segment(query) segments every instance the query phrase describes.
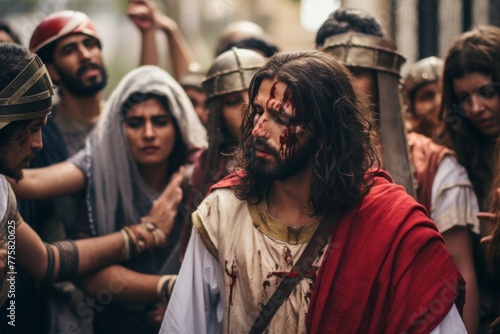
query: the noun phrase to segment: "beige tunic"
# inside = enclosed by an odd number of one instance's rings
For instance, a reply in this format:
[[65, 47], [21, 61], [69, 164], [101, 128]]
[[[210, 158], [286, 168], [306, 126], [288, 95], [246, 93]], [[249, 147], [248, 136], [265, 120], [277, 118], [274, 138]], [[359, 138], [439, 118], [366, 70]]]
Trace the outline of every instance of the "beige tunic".
[[[280, 274], [290, 272], [295, 262], [301, 255], [319, 223], [297, 229], [288, 226], [269, 215], [264, 201], [255, 206], [251, 205], [237, 199], [232, 190], [222, 189], [214, 192], [201, 204], [193, 215], [194, 227], [205, 246], [217, 260], [224, 275], [224, 333], [248, 333], [264, 304], [268, 301], [281, 281]], [[314, 287], [314, 279], [323, 257], [322, 251], [319, 258], [315, 260], [312, 266], [313, 270], [301, 281], [274, 316], [266, 332], [271, 333], [306, 333], [305, 321], [310, 298]]]

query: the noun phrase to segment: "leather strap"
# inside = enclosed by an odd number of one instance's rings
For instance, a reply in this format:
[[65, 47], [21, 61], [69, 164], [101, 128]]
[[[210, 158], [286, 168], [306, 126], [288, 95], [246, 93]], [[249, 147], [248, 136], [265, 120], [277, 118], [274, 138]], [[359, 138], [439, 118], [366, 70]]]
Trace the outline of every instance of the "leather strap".
[[301, 256], [295, 264], [291, 271], [294, 275], [285, 276], [267, 303], [263, 306], [259, 315], [253, 325], [250, 334], [258, 334], [263, 333], [278, 309], [287, 298], [297, 285], [303, 278], [305, 273], [311, 266], [317, 258], [319, 253], [326, 245], [338, 221], [339, 217], [332, 219], [326, 219], [322, 221], [314, 233]]

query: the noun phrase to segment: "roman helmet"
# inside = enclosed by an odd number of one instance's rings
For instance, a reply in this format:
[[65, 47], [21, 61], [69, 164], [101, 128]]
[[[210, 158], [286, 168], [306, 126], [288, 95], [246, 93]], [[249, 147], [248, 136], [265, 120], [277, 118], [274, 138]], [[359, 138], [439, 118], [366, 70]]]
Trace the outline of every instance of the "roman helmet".
[[405, 91], [408, 97], [412, 94], [417, 90], [428, 83], [437, 82], [441, 80], [444, 63], [442, 59], [432, 56], [430, 57], [424, 58], [415, 63], [409, 68], [408, 73], [405, 78], [404, 85]]
[[254, 75], [263, 65], [265, 61], [264, 57], [258, 53], [251, 50], [243, 49], [234, 48], [223, 53], [217, 57], [208, 71], [205, 79], [202, 84], [207, 96], [207, 102], [217, 97], [236, 92], [247, 90]]
[[363, 68], [375, 71], [378, 91], [378, 99], [377, 103], [381, 130], [380, 134], [384, 166], [398, 184], [403, 185], [409, 194], [413, 196], [416, 192], [413, 180], [403, 119], [403, 111], [400, 90], [400, 70], [405, 58], [398, 52], [395, 44], [391, 41], [380, 37], [357, 33], [349, 32], [326, 38], [321, 50], [332, 55], [346, 66], [351, 67]]
[[32, 60], [0, 93], [0, 129], [11, 122], [38, 118], [48, 115], [51, 111], [52, 102], [51, 98], [54, 93], [53, 85], [45, 66], [38, 56], [34, 55]]
[[81, 33], [96, 38], [99, 43], [99, 47], [101, 47], [101, 40], [94, 24], [86, 14], [82, 12], [69, 10], [65, 10], [51, 14], [38, 25], [32, 35], [29, 45], [29, 47], [32, 52], [39, 53], [43, 47], [67, 35]]
[[209, 118], [207, 127], [209, 140], [209, 148], [206, 155], [205, 170], [204, 175], [208, 175], [209, 171], [216, 170], [216, 166], [220, 152], [226, 145], [233, 146], [234, 140], [228, 133], [222, 118], [223, 97], [228, 94], [241, 92], [249, 89], [251, 81], [256, 73], [265, 63], [265, 58], [255, 51], [244, 49], [233, 48], [218, 56], [208, 71], [205, 79], [202, 83], [203, 88], [207, 96], [206, 102], [209, 110]]

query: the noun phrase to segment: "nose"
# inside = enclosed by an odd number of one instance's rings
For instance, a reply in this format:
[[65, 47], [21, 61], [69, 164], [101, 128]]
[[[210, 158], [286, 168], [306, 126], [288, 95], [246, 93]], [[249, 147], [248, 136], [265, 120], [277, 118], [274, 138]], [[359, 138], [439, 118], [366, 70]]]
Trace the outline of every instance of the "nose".
[[266, 119], [263, 113], [262, 115], [256, 115], [254, 119], [254, 127], [252, 131], [252, 136], [256, 138], [258, 137], [262, 137], [266, 139], [268, 139], [270, 136], [267, 130], [266, 124], [268, 121], [268, 119]]
[[34, 150], [41, 150], [43, 147], [42, 134], [41, 130], [39, 130], [33, 135], [31, 144], [31, 148]]
[[155, 130], [153, 125], [151, 121], [147, 121], [144, 126], [144, 130], [143, 135], [144, 139], [153, 139], [155, 136]]
[[472, 94], [470, 98], [470, 113], [473, 114], [477, 114], [484, 110], [484, 107], [481, 98], [476, 95], [478, 94]]
[[91, 53], [89, 49], [83, 44], [80, 44], [79, 47], [79, 52], [82, 59], [90, 59], [91, 57]]

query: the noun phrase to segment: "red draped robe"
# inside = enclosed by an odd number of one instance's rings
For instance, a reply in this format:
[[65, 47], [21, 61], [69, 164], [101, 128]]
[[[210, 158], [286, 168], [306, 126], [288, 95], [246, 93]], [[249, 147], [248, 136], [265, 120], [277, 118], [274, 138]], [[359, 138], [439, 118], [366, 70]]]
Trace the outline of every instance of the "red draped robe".
[[[455, 303], [461, 314], [465, 295], [465, 284], [433, 222], [428, 219], [424, 208], [405, 192], [404, 188], [393, 183], [391, 178], [385, 171], [374, 172], [374, 184], [369, 193], [358, 206], [343, 214], [331, 237], [326, 256], [318, 273], [307, 316], [308, 333], [429, 333], [442, 321]], [[239, 183], [235, 175], [230, 175], [211, 189], [231, 187]]]

